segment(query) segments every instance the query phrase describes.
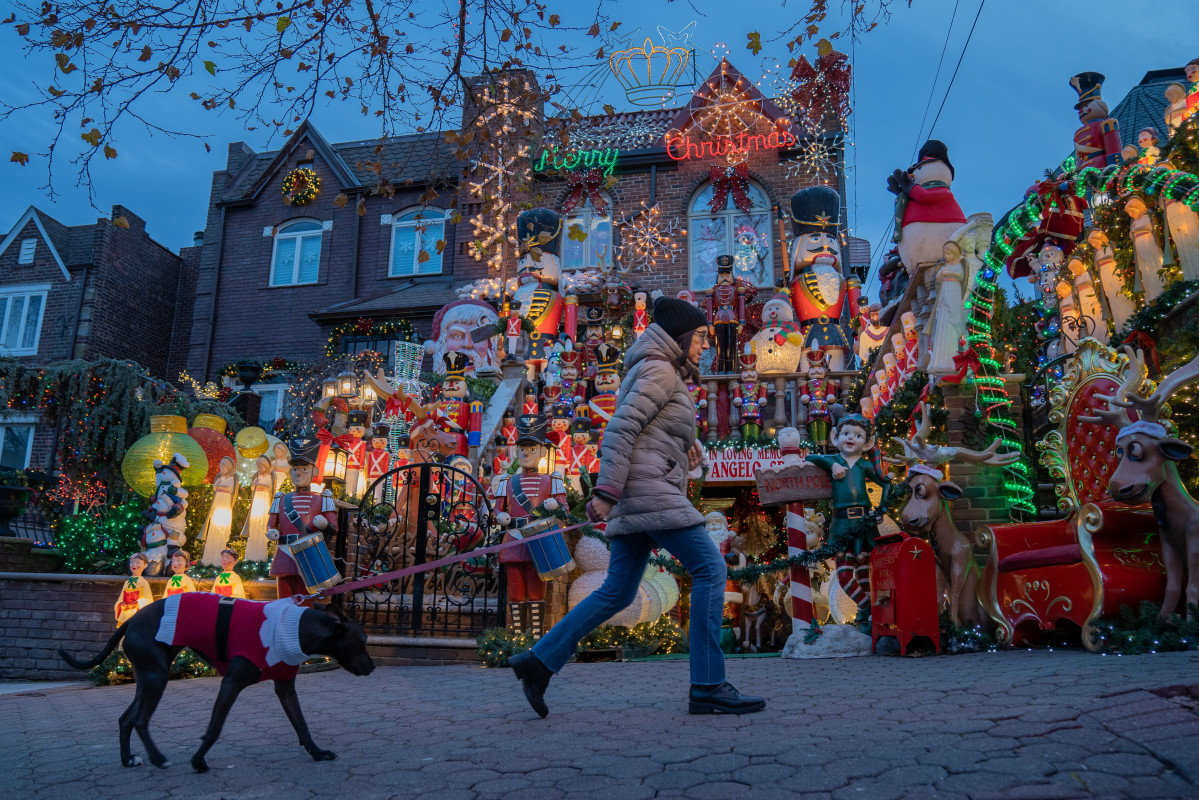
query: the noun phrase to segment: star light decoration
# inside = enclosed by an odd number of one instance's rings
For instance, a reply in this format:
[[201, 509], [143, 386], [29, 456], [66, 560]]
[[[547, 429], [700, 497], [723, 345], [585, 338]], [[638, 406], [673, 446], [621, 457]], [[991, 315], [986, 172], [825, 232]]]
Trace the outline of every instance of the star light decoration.
[[818, 176], [835, 173], [839, 159], [837, 148], [822, 138], [807, 138], [802, 140], [797, 157], [787, 162], [787, 178], [809, 176]]
[[622, 212], [616, 225], [620, 233], [619, 258], [630, 268], [652, 273], [654, 265], [661, 260], [672, 262], [681, 249], [674, 237], [687, 234], [685, 229], [681, 227], [677, 218], [671, 218], [669, 222], [662, 223], [659, 203], [649, 206], [642, 200], [642, 209], [631, 217]]

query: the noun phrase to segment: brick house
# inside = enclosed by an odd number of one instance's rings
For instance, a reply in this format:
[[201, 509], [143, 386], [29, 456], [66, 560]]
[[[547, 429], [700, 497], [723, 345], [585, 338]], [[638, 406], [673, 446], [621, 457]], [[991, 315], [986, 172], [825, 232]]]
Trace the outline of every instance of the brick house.
[[[148, 236], [143, 219], [119, 204], [112, 208], [111, 219], [100, 218], [95, 223], [67, 226], [32, 206], [18, 219], [0, 244], [0, 354], [34, 366], [69, 359], [128, 359], [142, 365], [155, 377], [175, 378], [183, 363], [182, 340], [174, 321], [191, 317], [192, 288], [200, 249], [194, 246], [175, 254]], [[0, 418], [0, 466], [48, 468], [52, 461], [53, 432], [39, 425], [36, 415], [9, 414]], [[128, 228], [111, 222], [123, 218]]]

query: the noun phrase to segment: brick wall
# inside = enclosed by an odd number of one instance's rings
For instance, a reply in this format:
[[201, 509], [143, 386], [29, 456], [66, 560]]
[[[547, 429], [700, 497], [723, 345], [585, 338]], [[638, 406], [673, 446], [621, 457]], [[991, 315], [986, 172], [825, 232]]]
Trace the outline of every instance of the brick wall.
[[[60, 647], [77, 656], [90, 658], [104, 647], [114, 630], [113, 604], [120, 593], [124, 577], [114, 576], [9, 573], [0, 575], [0, 594], [4, 599], [0, 612], [0, 679], [35, 680], [84, 680], [87, 673], [69, 668], [56, 653]], [[275, 581], [255, 581], [245, 584], [251, 599], [275, 600]], [[156, 596], [161, 596], [167, 579], [148, 579]]]
[[[40, 364], [70, 358], [75, 316], [82, 285], [78, 272], [72, 273], [70, 283], [53, 257], [51, 247], [31, 219], [6, 251], [0, 255], [0, 288], [17, 285], [36, 284], [49, 284], [49, 290], [46, 296], [36, 354], [19, 358], [23, 362]], [[33, 264], [23, 265], [18, 263], [22, 240], [37, 239]], [[61, 254], [65, 261], [68, 256]]]

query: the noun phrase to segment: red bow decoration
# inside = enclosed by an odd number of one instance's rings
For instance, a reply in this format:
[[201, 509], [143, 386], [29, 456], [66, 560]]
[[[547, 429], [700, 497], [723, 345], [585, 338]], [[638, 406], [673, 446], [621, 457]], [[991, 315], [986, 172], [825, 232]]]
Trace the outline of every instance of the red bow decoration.
[[607, 213], [607, 201], [601, 191], [604, 185], [604, 179], [603, 172], [599, 169], [591, 169], [584, 172], [566, 172], [566, 179], [568, 192], [562, 204], [563, 211], [568, 213], [587, 200], [591, 202], [593, 210], [600, 214]]
[[959, 353], [953, 357], [955, 366], [958, 370], [955, 375], [945, 376], [942, 380], [947, 383], [956, 384], [960, 384], [967, 376], [968, 372], [972, 370], [977, 375], [980, 373], [982, 364], [979, 356], [973, 347], [963, 353]]
[[751, 202], [746, 190], [748, 186], [749, 174], [747, 162], [743, 162], [731, 167], [711, 166], [711, 179], [713, 186], [713, 195], [710, 205], [712, 212], [716, 213], [724, 208], [728, 195], [731, 190], [735, 207], [744, 211], [749, 211], [751, 207]]
[[316, 437], [322, 444], [326, 445], [337, 444], [338, 447], [347, 450], [351, 449], [359, 440], [349, 434], [343, 434], [339, 436], [334, 436], [328, 429], [319, 429], [316, 433]]
[[373, 318], [357, 318], [355, 325], [355, 333], [362, 334], [368, 333], [373, 329], [374, 325]]
[[1154, 374], [1160, 374], [1160, 365], [1155, 341], [1150, 335], [1143, 331], [1137, 330], [1133, 330], [1122, 343], [1135, 347], [1148, 353], [1152, 364]]

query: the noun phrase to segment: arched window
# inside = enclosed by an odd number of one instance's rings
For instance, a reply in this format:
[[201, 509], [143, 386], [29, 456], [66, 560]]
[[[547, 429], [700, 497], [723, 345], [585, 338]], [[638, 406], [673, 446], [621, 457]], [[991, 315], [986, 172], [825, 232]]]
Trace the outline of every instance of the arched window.
[[713, 212], [711, 208], [714, 186], [710, 183], [694, 195], [689, 208], [687, 230], [689, 243], [690, 289], [708, 289], [716, 284], [716, 257], [726, 254], [734, 255], [734, 274], [760, 286], [772, 286], [775, 280], [772, 253], [772, 236], [770, 203], [765, 190], [753, 183], [749, 183], [746, 192], [751, 202], [750, 211], [743, 211], [735, 206], [733, 193], [729, 192], [723, 208]]
[[272, 260], [270, 286], [282, 286], [312, 284], [317, 282], [319, 275], [320, 252], [323, 227], [320, 222], [309, 220], [301, 220], [288, 223], [280, 227], [276, 233]]
[[442, 273], [442, 252], [445, 246], [445, 223], [448, 213], [445, 209], [423, 207], [396, 213], [392, 218], [392, 237], [389, 276], [396, 277], [438, 274]]
[[584, 269], [599, 266], [601, 257], [609, 266], [613, 263], [612, 244], [612, 201], [608, 197], [607, 208], [603, 214], [596, 212], [589, 197], [584, 205], [576, 208], [566, 215], [565, 230], [569, 232], [574, 225], [578, 225], [588, 236], [581, 242], [567, 234], [564, 238], [564, 250], [562, 266], [566, 269]]

